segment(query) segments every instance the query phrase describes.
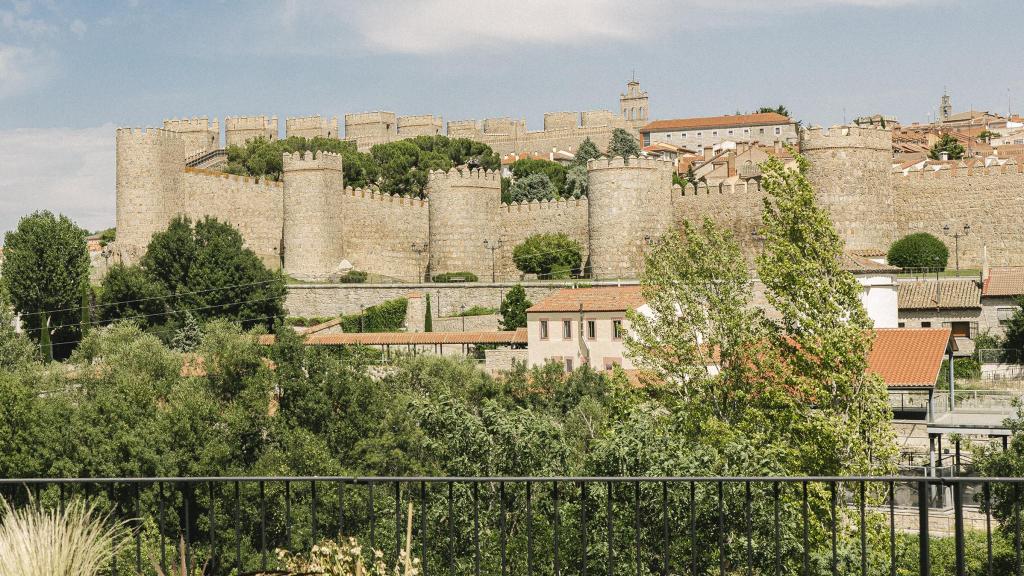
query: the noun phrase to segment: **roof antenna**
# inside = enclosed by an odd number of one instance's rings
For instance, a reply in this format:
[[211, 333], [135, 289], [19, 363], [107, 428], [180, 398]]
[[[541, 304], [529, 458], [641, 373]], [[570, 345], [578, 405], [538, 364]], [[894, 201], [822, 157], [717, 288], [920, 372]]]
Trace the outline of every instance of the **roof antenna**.
[[636, 68], [632, 69], [632, 82], [636, 82], [635, 73], [635, 69]]

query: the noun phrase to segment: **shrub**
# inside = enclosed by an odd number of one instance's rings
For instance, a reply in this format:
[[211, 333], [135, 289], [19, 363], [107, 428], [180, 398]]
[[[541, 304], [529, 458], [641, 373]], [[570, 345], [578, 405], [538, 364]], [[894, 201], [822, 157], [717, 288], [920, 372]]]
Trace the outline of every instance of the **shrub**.
[[889, 264], [903, 268], [918, 268], [945, 269], [949, 255], [948, 249], [943, 242], [933, 235], [925, 232], [919, 232], [904, 237], [892, 244], [887, 255]]
[[501, 326], [502, 330], [513, 330], [526, 326], [526, 311], [532, 304], [527, 297], [525, 289], [520, 285], [515, 285], [505, 296], [501, 304], [500, 310], [501, 316]]
[[461, 317], [489, 315], [497, 313], [496, 309], [489, 307], [475, 305], [455, 315]]
[[344, 332], [395, 332], [401, 330], [405, 324], [408, 301], [404, 298], [398, 298], [367, 308], [360, 314], [345, 315], [341, 317], [341, 325]]
[[350, 270], [343, 275], [337, 280], [341, 283], [365, 283], [368, 277], [368, 273], [364, 271]]
[[555, 190], [562, 190], [565, 184], [567, 169], [562, 164], [548, 160], [538, 159], [521, 159], [512, 163], [510, 168], [514, 182], [518, 182], [532, 175], [541, 174], [546, 175]]
[[0, 500], [3, 505], [3, 522], [0, 526], [0, 573], [24, 576], [92, 576], [99, 573], [127, 542], [125, 525], [121, 523], [108, 526], [108, 517], [97, 514], [95, 506], [87, 507], [79, 501], [70, 502], [63, 511], [45, 510], [34, 504], [16, 511], [4, 500]]
[[[954, 377], [957, 381], [968, 380], [975, 380], [981, 378], [981, 368], [979, 362], [975, 358], [969, 357], [961, 357], [954, 360], [953, 368], [954, 370]], [[938, 377], [938, 383], [948, 386], [948, 360], [943, 360]]]
[[512, 184], [509, 190], [509, 197], [512, 202], [527, 202], [535, 200], [550, 200], [558, 197], [558, 188], [545, 173], [534, 173], [515, 180]]
[[513, 259], [518, 269], [522, 272], [536, 274], [542, 278], [567, 278], [574, 272], [579, 271], [582, 261], [582, 249], [579, 243], [562, 233], [555, 234], [538, 234], [531, 236], [513, 250]]
[[433, 282], [440, 283], [463, 282], [477, 282], [478, 278], [476, 275], [470, 272], [451, 272], [447, 273], [439, 274], [432, 277]]

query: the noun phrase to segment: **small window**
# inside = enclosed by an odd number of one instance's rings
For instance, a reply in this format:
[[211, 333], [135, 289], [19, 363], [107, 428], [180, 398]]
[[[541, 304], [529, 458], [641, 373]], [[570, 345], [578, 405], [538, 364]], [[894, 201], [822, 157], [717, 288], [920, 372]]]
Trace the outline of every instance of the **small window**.
[[972, 333], [971, 328], [971, 322], [967, 321], [956, 321], [950, 323], [951, 332], [954, 337], [961, 337], [970, 338]]
[[774, 130], [775, 135], [780, 135], [781, 133], [781, 128], [779, 127], [775, 127]]
[[732, 136], [734, 133], [734, 131], [730, 129], [729, 131], [728, 129], [728, 135]]
[[591, 340], [596, 339], [596, 320], [587, 320], [587, 338]]
[[572, 358], [565, 358], [564, 360], [564, 364], [566, 372], [572, 372], [574, 368], [574, 363]]
[[764, 128], [760, 128], [759, 130], [759, 134], [763, 135], [765, 132], [764, 133]]
[[612, 321], [612, 332], [614, 340], [621, 340], [623, 335], [622, 320], [620, 319], [616, 319]]
[[667, 139], [671, 139], [672, 135], [671, 133], [668, 133], [666, 136]]
[[572, 320], [563, 320], [562, 324], [563, 338], [566, 339], [570, 339], [572, 336]]
[[544, 340], [548, 339], [549, 335], [548, 328], [548, 320], [540, 320], [540, 339]]
[[898, 327], [901, 328], [905, 328], [905, 322], [898, 322]]
[[718, 135], [718, 131], [713, 131], [712, 134], [713, 137], [717, 137]]
[[702, 136], [702, 132], [697, 132], [696, 135], [697, 138], [701, 138]]
[[922, 321], [921, 324], [921, 328], [931, 328], [932, 323], [929, 321]]

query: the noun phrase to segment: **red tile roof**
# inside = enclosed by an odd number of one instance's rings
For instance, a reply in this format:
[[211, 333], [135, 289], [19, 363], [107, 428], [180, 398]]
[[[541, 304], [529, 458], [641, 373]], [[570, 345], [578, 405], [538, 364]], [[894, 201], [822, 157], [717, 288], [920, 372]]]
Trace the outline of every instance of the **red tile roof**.
[[874, 344], [868, 358], [868, 370], [881, 376], [888, 388], [927, 387], [934, 386], [951, 335], [951, 329], [898, 329], [876, 329]]
[[1024, 268], [1018, 267], [992, 267], [989, 272], [989, 276], [985, 279], [982, 294], [984, 296], [1017, 296], [1024, 295]]
[[581, 309], [590, 312], [615, 311], [624, 311], [637, 308], [645, 303], [639, 284], [627, 286], [609, 286], [560, 290], [531, 307], [526, 311], [531, 313], [542, 312], [577, 312]]
[[[334, 333], [309, 335], [303, 342], [308, 345], [324, 345], [328, 346], [361, 345], [371, 346], [394, 345], [481, 344], [527, 344], [526, 328], [522, 328], [514, 331], [430, 332]], [[260, 344], [271, 345], [275, 340], [274, 335], [263, 335], [259, 339]]]
[[664, 131], [703, 129], [786, 124], [794, 123], [789, 117], [773, 112], [771, 113], [763, 113], [692, 118], [661, 120], [651, 122], [641, 128], [639, 132], [644, 133]]

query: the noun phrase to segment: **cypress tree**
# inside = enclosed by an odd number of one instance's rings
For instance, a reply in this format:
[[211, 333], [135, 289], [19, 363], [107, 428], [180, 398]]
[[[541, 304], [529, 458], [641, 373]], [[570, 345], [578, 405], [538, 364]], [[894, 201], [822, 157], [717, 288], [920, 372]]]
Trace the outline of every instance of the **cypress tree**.
[[424, 320], [424, 332], [432, 332], [432, 315], [430, 294], [428, 293], [426, 296], [425, 319]]

